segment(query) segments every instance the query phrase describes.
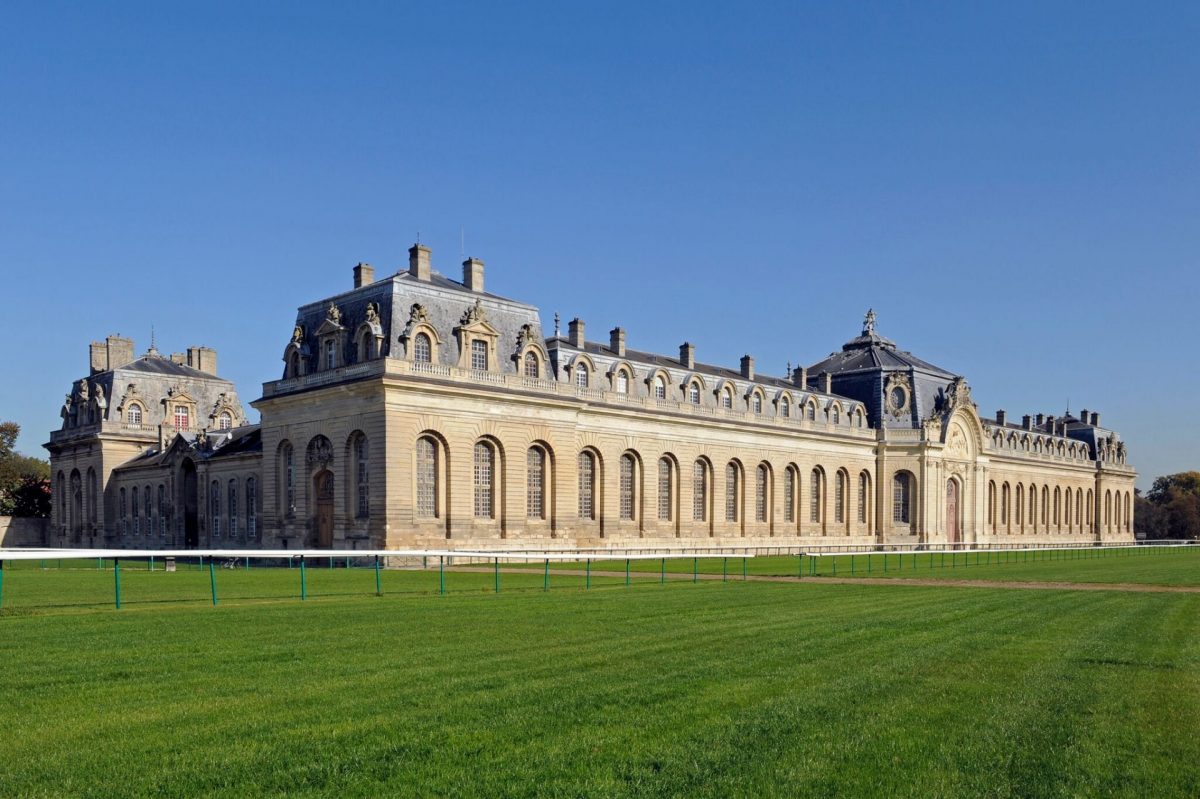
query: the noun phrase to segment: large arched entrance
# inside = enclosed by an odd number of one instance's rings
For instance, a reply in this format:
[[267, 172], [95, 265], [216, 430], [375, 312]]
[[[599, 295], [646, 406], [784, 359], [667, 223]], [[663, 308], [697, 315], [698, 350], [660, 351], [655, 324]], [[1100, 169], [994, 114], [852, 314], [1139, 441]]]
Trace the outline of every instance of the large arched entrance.
[[958, 481], [950, 478], [946, 484], [946, 541], [951, 544], [958, 543], [961, 539], [959, 506], [960, 502], [960, 493]]
[[313, 487], [315, 500], [314, 530], [316, 534], [318, 548], [331, 548], [333, 539], [333, 521], [335, 494], [334, 475], [330, 470], [326, 469], [317, 473], [313, 479]]
[[183, 460], [181, 475], [182, 504], [184, 525], [184, 542], [185, 548], [199, 548], [198, 503], [197, 472], [195, 464], [191, 459]]

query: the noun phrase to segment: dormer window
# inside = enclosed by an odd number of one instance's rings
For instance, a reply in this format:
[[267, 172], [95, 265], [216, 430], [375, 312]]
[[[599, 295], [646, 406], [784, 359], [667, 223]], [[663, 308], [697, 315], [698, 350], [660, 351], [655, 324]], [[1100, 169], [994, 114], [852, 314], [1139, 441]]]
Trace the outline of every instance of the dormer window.
[[470, 362], [472, 370], [481, 371], [487, 371], [488, 367], [488, 346], [486, 341], [478, 339], [473, 339], [471, 343], [471, 358]]
[[667, 390], [667, 383], [665, 378], [661, 376], [656, 377], [654, 384], [654, 391], [656, 399], [662, 400], [666, 398]]
[[227, 411], [223, 411], [220, 415], [218, 421], [218, 426], [220, 430], [228, 430], [232, 428], [233, 424], [233, 419], [231, 413]]
[[524, 377], [538, 379], [540, 375], [540, 366], [538, 358], [534, 352], [528, 350], [524, 357]]
[[575, 366], [575, 378], [576, 386], [580, 388], [587, 388], [589, 384], [589, 374], [588, 369], [585, 363], [581, 362]]
[[627, 395], [629, 392], [629, 380], [628, 373], [623, 370], [617, 371], [616, 380], [616, 390], [618, 394]]
[[785, 396], [781, 398], [779, 406], [780, 412], [780, 416], [784, 418], [790, 418], [790, 402], [789, 397]]
[[190, 426], [189, 410], [187, 406], [183, 405], [174, 405], [174, 426], [177, 431], [187, 431]]
[[701, 401], [701, 393], [699, 384], [696, 381], [689, 384], [689, 402], [695, 405], [700, 405]]
[[760, 393], [755, 393], [752, 398], [751, 405], [754, 414], [761, 414], [762, 410], [762, 397]]
[[831, 422], [834, 424], [840, 424], [840, 411], [839, 407], [835, 405], [832, 409], [831, 414]]
[[336, 341], [331, 338], [326, 340], [324, 349], [325, 353], [325, 369], [332, 369], [337, 366], [336, 355]]
[[721, 392], [721, 406], [726, 409], [731, 409], [733, 404], [732, 397], [732, 391], [727, 387]]
[[141, 426], [143, 418], [142, 407], [137, 404], [131, 404], [128, 409], [127, 414], [127, 424], [135, 426]]
[[418, 334], [414, 337], [413, 348], [413, 358], [415, 362], [424, 363], [430, 363], [432, 350], [430, 337], [424, 332]]

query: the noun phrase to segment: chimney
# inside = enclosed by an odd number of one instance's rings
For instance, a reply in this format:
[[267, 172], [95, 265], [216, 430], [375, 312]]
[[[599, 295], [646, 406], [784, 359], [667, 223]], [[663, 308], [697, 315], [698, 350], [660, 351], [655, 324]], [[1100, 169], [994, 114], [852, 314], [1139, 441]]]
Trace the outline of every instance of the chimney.
[[484, 290], [484, 261], [474, 258], [468, 258], [463, 263], [463, 283], [466, 288], [474, 292], [478, 292], [482, 293]]
[[1083, 409], [1080, 416], [1080, 421], [1085, 424], [1087, 424], [1089, 419], [1089, 413], [1087, 409]]
[[1043, 427], [1045, 422], [1045, 415], [1042, 413], [1038, 413], [1036, 416], [1036, 426], [1039, 428]]
[[753, 357], [747, 354], [740, 359], [740, 372], [743, 377], [750, 380], [754, 380], [754, 361]]
[[409, 250], [409, 274], [422, 281], [428, 282], [431, 279], [430, 248], [420, 244], [415, 244]]
[[792, 372], [791, 379], [794, 386], [801, 388], [807, 388], [807, 367], [795, 367]]
[[695, 368], [695, 348], [693, 344], [685, 342], [680, 345], [679, 356], [679, 360], [680, 364], [689, 369]]
[[568, 329], [569, 333], [568, 340], [571, 346], [581, 349], [585, 347], [585, 323], [577, 317], [569, 322]]
[[354, 282], [354, 288], [359, 288], [370, 284], [374, 282], [374, 268], [369, 264], [360, 262], [353, 268]]
[[996, 411], [996, 421], [999, 426], [1004, 426], [1006, 422], [1006, 411], [1002, 409]]
[[169, 356], [169, 360], [173, 363], [179, 365], [187, 365], [187, 359], [184, 353], [173, 353]]
[[1024, 415], [1022, 418], [1022, 426], [1025, 430], [1030, 431], [1033, 429], [1033, 420], [1032, 416], [1028, 415]]
[[93, 375], [97, 373], [105, 371], [109, 368], [108, 361], [108, 349], [106, 344], [101, 342], [92, 342], [90, 346], [90, 374]]
[[118, 335], [109, 335], [106, 340], [108, 356], [108, 368], [113, 369], [119, 368], [133, 362], [135, 358], [134, 353], [134, 343], [132, 339], [122, 337]]
[[626, 352], [625, 337], [625, 331], [620, 327], [615, 327], [610, 332], [610, 350], [619, 356], [624, 357]]
[[832, 374], [827, 372], [820, 374], [821, 387], [821, 391], [826, 394], [832, 393]]
[[1097, 427], [1100, 425], [1100, 414], [1097, 412], [1091, 412], [1090, 425]]
[[216, 375], [217, 371], [217, 351], [207, 347], [189, 347], [187, 353], [187, 365], [198, 370], [209, 374]]

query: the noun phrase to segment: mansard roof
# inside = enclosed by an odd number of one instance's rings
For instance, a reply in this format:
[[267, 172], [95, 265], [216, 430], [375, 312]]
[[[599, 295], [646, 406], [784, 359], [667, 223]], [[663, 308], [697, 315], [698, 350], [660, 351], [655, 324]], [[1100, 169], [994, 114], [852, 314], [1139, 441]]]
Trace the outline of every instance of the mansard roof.
[[211, 380], [227, 381], [223, 378], [217, 376], [186, 365], [177, 363], [151, 350], [136, 360], [112, 370], [114, 372], [138, 372], [148, 374]]
[[893, 341], [877, 334], [874, 328], [873, 316], [864, 327], [862, 333], [844, 344], [841, 351], [832, 353], [824, 360], [808, 368], [810, 374], [830, 373], [834, 374], [864, 371], [917, 369], [949, 379], [957, 376], [951, 372], [929, 363], [915, 356], [911, 352], [899, 350]]

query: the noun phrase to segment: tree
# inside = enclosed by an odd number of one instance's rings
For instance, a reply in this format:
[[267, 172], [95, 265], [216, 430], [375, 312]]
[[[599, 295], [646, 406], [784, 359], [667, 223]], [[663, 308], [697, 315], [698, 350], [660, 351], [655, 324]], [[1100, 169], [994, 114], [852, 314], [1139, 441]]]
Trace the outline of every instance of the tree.
[[[47, 461], [21, 455], [14, 450], [21, 427], [15, 421], [0, 422], [0, 515], [31, 516], [47, 517], [50, 513], [49, 486], [50, 469]], [[45, 497], [40, 493], [44, 487]]]
[[1200, 539], [1200, 472], [1190, 471], [1158, 477], [1145, 497], [1138, 496], [1135, 502], [1135, 520], [1138, 530], [1148, 538], [1181, 539]]

